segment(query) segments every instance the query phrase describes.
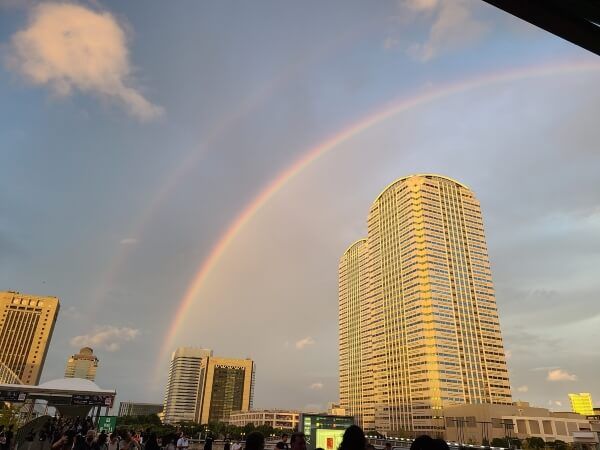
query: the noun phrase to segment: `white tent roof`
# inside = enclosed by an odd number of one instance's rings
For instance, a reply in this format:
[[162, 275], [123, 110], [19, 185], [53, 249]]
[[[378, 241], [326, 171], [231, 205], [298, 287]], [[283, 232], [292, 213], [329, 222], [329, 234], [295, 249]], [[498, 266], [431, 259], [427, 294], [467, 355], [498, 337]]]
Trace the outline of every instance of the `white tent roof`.
[[93, 381], [81, 378], [61, 378], [59, 379], [51, 380], [41, 384], [37, 387], [44, 389], [51, 389], [71, 391], [83, 391], [90, 392], [97, 391], [102, 392], [103, 390]]

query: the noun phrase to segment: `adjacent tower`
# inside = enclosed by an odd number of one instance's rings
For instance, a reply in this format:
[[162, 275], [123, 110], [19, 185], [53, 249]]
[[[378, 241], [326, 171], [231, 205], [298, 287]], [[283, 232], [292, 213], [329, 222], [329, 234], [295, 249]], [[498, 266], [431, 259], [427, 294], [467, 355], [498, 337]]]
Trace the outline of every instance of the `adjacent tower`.
[[15, 382], [15, 376], [24, 384], [34, 385], [38, 384], [43, 367], [59, 309], [59, 299], [55, 297], [46, 297], [22, 294], [15, 292], [6, 291], [0, 293], [0, 364], [4, 372], [11, 374], [11, 382]]
[[480, 206], [472, 191], [463, 184], [444, 176], [425, 174], [401, 178], [390, 185], [377, 197], [369, 212], [367, 238], [356, 243], [345, 252], [340, 261], [339, 295], [340, 313], [340, 397], [342, 404], [368, 428], [372, 417], [377, 430], [393, 433], [403, 431], [435, 434], [444, 429], [443, 407], [450, 404], [473, 403], [511, 404], [511, 396], [505, 354], [500, 329]]
[[199, 388], [201, 376], [201, 368], [203, 359], [212, 356], [212, 351], [207, 349], [194, 348], [188, 347], [180, 347], [172, 354], [168, 382], [164, 402], [163, 414], [165, 423], [175, 423], [185, 421], [195, 421], [196, 417], [197, 407], [200, 399], [199, 394]]
[[65, 378], [81, 378], [95, 381], [96, 374], [99, 363], [98, 358], [93, 353], [93, 348], [85, 347], [80, 349], [79, 353], [73, 355], [68, 359], [65, 370]]

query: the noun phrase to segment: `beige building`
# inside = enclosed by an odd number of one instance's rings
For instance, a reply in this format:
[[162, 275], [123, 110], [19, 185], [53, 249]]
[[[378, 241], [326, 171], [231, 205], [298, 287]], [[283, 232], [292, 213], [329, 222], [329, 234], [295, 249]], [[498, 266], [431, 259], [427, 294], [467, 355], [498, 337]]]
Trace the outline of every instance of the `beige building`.
[[239, 411], [231, 412], [228, 423], [233, 425], [242, 427], [249, 423], [251, 423], [256, 426], [263, 425], [269, 425], [274, 428], [278, 428], [286, 430], [297, 430], [300, 413], [298, 411], [280, 410], [251, 410], [245, 412]]
[[371, 206], [367, 222], [368, 236], [352, 244], [341, 257], [339, 268], [340, 405], [367, 430], [372, 428], [391, 434], [398, 432], [441, 434], [444, 429], [443, 408], [449, 405], [469, 403], [511, 404], [512, 400], [480, 206], [472, 191], [462, 183], [443, 176], [424, 174], [400, 178], [384, 189]]
[[249, 411], [252, 406], [254, 383], [254, 362], [249, 359], [234, 359], [214, 357], [211, 350], [183, 347], [176, 350], [172, 356], [169, 379], [165, 396], [163, 414], [165, 423], [175, 423], [183, 421], [192, 421], [203, 424], [211, 422], [225, 422], [233, 411]]
[[590, 393], [569, 393], [568, 395], [570, 400], [571, 408], [573, 412], [586, 416], [590, 416], [595, 414], [594, 410], [592, 397]]
[[65, 370], [65, 378], [82, 378], [95, 381], [96, 374], [99, 363], [98, 358], [93, 353], [93, 348], [85, 347], [80, 349], [79, 353], [73, 355], [68, 359]]
[[0, 293], [0, 361], [3, 365], [3, 372], [12, 373], [13, 377], [17, 376], [23, 384], [37, 385], [39, 381], [59, 309], [59, 299], [55, 297], [46, 297], [21, 294], [17, 292], [5, 291]]
[[164, 414], [163, 421], [166, 423], [175, 423], [185, 421], [195, 421], [199, 401], [199, 389], [202, 361], [205, 358], [212, 356], [212, 351], [207, 349], [184, 347], [180, 347], [172, 354], [168, 382], [165, 395], [163, 413]]
[[546, 442], [551, 442], [559, 440], [569, 443], [577, 442], [586, 443], [592, 443], [597, 442], [596, 429], [585, 417], [575, 413], [556, 413], [544, 408], [532, 407], [526, 402], [517, 402], [511, 405], [476, 404], [451, 406], [444, 408], [444, 413], [446, 428], [445, 437], [448, 441], [464, 443], [480, 444], [486, 440], [490, 442], [495, 438], [517, 438], [522, 440], [531, 437], [540, 437]]
[[220, 358], [211, 356], [202, 360], [202, 365], [199, 395], [200, 402], [195, 421], [203, 425], [214, 422], [225, 422], [233, 411], [248, 411], [252, 408], [254, 384], [254, 362], [250, 359], [238, 359]]

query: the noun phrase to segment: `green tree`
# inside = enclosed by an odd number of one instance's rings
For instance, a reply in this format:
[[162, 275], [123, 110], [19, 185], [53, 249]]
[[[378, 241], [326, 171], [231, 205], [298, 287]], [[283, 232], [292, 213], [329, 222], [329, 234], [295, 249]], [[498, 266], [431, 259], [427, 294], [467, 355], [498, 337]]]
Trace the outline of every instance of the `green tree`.
[[12, 425], [16, 428], [19, 422], [19, 418], [21, 407], [21, 405], [17, 404], [12, 404], [5, 402], [0, 402], [0, 424], [7, 428], [10, 425]]
[[542, 438], [538, 437], [530, 437], [526, 439], [527, 447], [527, 448], [534, 449], [540, 449], [545, 448], [545, 442]]
[[502, 447], [507, 448], [509, 447], [508, 440], [505, 438], [494, 438], [493, 440], [492, 438], [491, 445], [493, 447]]

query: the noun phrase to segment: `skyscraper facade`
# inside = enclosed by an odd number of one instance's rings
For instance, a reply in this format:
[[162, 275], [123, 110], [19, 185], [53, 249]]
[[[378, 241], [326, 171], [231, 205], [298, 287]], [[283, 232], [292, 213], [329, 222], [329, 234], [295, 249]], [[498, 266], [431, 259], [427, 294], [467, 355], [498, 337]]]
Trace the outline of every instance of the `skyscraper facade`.
[[372, 204], [367, 221], [368, 237], [353, 244], [341, 257], [339, 270], [340, 394], [341, 405], [368, 429], [372, 424], [378, 430], [392, 433], [402, 431], [437, 434], [444, 429], [443, 408], [448, 405], [467, 403], [510, 404], [512, 400], [479, 201], [468, 187], [452, 179], [438, 175], [424, 174], [400, 178], [385, 189]]
[[201, 369], [199, 394], [200, 402], [195, 421], [202, 424], [217, 422], [226, 422], [233, 411], [248, 411], [252, 408], [254, 384], [254, 362], [250, 359], [239, 359], [219, 358], [211, 356], [203, 360]]
[[80, 352], [71, 356], [67, 361], [65, 369], [65, 378], [81, 378], [93, 381], [95, 380], [97, 370], [99, 363], [98, 358], [93, 353], [93, 349], [88, 347], [80, 348]]
[[594, 415], [594, 409], [593, 404], [592, 397], [590, 393], [569, 393], [568, 395], [570, 400], [571, 408], [573, 412], [586, 416]]
[[195, 421], [197, 409], [199, 402], [199, 388], [202, 360], [212, 355], [212, 351], [207, 349], [184, 347], [179, 347], [172, 355], [170, 366], [168, 382], [165, 395], [163, 413], [165, 423], [175, 423], [183, 421]]
[[167, 423], [175, 423], [183, 421], [191, 421], [203, 424], [227, 421], [231, 412], [238, 411], [247, 411], [252, 407], [254, 384], [254, 362], [249, 359], [234, 359], [213, 357], [212, 350], [185, 347], [177, 349], [172, 356], [168, 383], [165, 398], [163, 412], [164, 416], [163, 420]]
[[0, 361], [3, 365], [4, 370], [9, 370], [20, 379], [23, 384], [38, 384], [43, 367], [59, 309], [59, 299], [55, 297], [47, 297], [21, 294], [17, 292], [5, 291], [0, 293]]

